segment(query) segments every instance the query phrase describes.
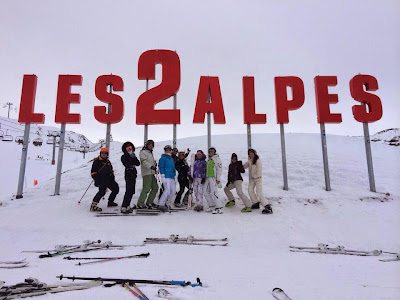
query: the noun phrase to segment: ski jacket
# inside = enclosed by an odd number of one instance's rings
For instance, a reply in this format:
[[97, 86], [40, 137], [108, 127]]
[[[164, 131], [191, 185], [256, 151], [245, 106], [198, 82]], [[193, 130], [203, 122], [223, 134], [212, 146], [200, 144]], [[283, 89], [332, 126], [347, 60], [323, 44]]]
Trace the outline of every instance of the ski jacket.
[[130, 177], [136, 178], [137, 177], [137, 173], [136, 166], [137, 166], [141, 165], [138, 159], [134, 153], [130, 154], [126, 151], [126, 147], [130, 144], [133, 148], [133, 144], [129, 142], [127, 142], [123, 144], [122, 148], [123, 154], [121, 157], [121, 161], [125, 168], [125, 178]]
[[209, 157], [209, 160], [207, 161], [206, 172], [206, 177], [214, 177], [217, 179], [215, 180], [221, 181], [222, 165], [221, 161], [218, 154], [213, 155], [215, 156]]
[[234, 181], [239, 180], [243, 181], [243, 179], [241, 175], [241, 173], [245, 173], [244, 167], [243, 166], [242, 161], [237, 161], [233, 163], [232, 162], [229, 166], [228, 175], [228, 184], [231, 183], [236, 182]]
[[106, 184], [111, 181], [114, 181], [115, 179], [113, 168], [111, 163], [108, 158], [104, 159], [100, 156], [96, 157], [98, 158], [95, 158], [92, 164], [91, 172], [91, 176], [95, 181], [95, 185], [97, 186]]
[[262, 177], [262, 164], [260, 159], [260, 157], [254, 165], [252, 162], [252, 160], [250, 160], [243, 165], [244, 169], [249, 168], [250, 175], [251, 179], [258, 179]]
[[174, 161], [172, 157], [168, 155], [164, 154], [163, 153], [159, 161], [159, 169], [160, 173], [165, 175], [165, 179], [166, 178], [174, 179], [176, 174]]
[[191, 178], [205, 178], [206, 176], [206, 164], [205, 157], [204, 155], [202, 159], [198, 159], [196, 155], [194, 162], [193, 163], [193, 164], [188, 172], [189, 175], [193, 177]]
[[[147, 175], [154, 175], [155, 173], [156, 162], [155, 162], [152, 151], [150, 151], [146, 146], [144, 147], [143, 147], [139, 154], [140, 161], [141, 165], [141, 171], [142, 177], [146, 176]], [[154, 166], [154, 170], [150, 168]]]
[[181, 181], [187, 179], [189, 167], [185, 159], [177, 159], [179, 160], [175, 163], [175, 167], [178, 173], [178, 181]]

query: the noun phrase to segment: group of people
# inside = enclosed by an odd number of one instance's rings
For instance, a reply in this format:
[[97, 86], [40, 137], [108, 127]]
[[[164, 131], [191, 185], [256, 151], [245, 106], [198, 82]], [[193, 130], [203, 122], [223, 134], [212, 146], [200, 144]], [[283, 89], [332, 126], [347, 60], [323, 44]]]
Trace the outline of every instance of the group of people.
[[[193, 195], [193, 209], [198, 212], [203, 211], [203, 196], [208, 203], [206, 211], [216, 214], [222, 214], [224, 205], [218, 196], [217, 189], [221, 187], [222, 165], [221, 160], [214, 147], [208, 148], [208, 158], [201, 149], [190, 156], [191, 162], [189, 166], [187, 159], [191, 150], [181, 151], [168, 145], [164, 146], [164, 152], [157, 163], [153, 155], [154, 141], [149, 139], [140, 152], [138, 158], [135, 154], [135, 146], [130, 142], [125, 142], [122, 147], [121, 161], [125, 168], [126, 189], [121, 207], [121, 213], [130, 214], [135, 209], [158, 209], [163, 212], [168, 211], [172, 204], [177, 207], [187, 205], [189, 194]], [[225, 207], [235, 206], [235, 199], [231, 191], [235, 189], [245, 206], [240, 212], [250, 212], [254, 209], [260, 209], [261, 203], [263, 214], [269, 214], [273, 212], [270, 204], [263, 194], [262, 187], [262, 162], [254, 149], [248, 149], [248, 160], [243, 164], [233, 152], [228, 172], [228, 179], [224, 191], [228, 199]], [[94, 197], [90, 209], [93, 213], [102, 211], [98, 204], [108, 188], [111, 192], [108, 198], [108, 207], [114, 207], [119, 205], [114, 201], [119, 191], [119, 186], [115, 179], [113, 168], [108, 156], [108, 148], [101, 148], [99, 156], [94, 159], [91, 170], [91, 175], [94, 180], [95, 186], [100, 189]], [[141, 173], [143, 180], [143, 186], [136, 205], [131, 205], [131, 201], [135, 192], [137, 173], [136, 166], [141, 166]], [[249, 185], [248, 189], [250, 200], [243, 192], [242, 186], [243, 180], [242, 175], [248, 167], [249, 171]], [[159, 191], [159, 197], [158, 204], [153, 203]], [[176, 176], [179, 184], [179, 192], [176, 191]]]

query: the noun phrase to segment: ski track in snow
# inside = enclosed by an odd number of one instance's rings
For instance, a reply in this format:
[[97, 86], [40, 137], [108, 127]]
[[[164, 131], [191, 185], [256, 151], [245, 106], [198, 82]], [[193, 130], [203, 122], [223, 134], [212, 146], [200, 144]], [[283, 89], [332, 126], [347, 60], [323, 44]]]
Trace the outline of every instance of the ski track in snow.
[[[342, 245], [349, 249], [372, 250], [378, 249], [400, 253], [400, 148], [372, 142], [372, 149], [377, 193], [370, 193], [363, 138], [354, 137], [327, 136], [332, 192], [325, 192], [321, 147], [319, 134], [286, 134], [286, 145], [289, 182], [289, 191], [283, 191], [280, 139], [278, 134], [253, 134], [253, 146], [260, 155], [263, 165], [263, 192], [271, 201], [274, 211], [274, 215], [263, 215], [257, 210], [246, 214], [240, 213], [241, 203], [238, 199], [236, 207], [224, 208], [223, 216], [191, 211], [151, 216], [96, 218], [89, 211], [89, 206], [97, 188], [91, 186], [81, 204], [77, 203], [90, 183], [90, 161], [97, 153], [89, 153], [84, 161], [81, 153], [65, 151], [63, 171], [72, 169], [62, 175], [60, 196], [51, 196], [54, 192], [54, 179], [56, 168], [47, 161], [29, 160], [27, 166], [27, 189], [23, 199], [10, 200], [10, 194], [16, 191], [21, 147], [13, 143], [0, 145], [0, 153], [5, 160], [6, 170], [1, 177], [5, 187], [0, 198], [0, 233], [2, 237], [0, 260], [15, 260], [27, 257], [29, 264], [27, 268], [0, 271], [0, 279], [9, 284], [20, 282], [25, 278], [34, 277], [49, 284], [57, 283], [56, 275], [108, 277], [167, 280], [188, 280], [194, 282], [197, 276], [204, 282], [205, 288], [177, 287], [165, 287], [176, 299], [273, 299], [271, 292], [274, 287], [280, 287], [293, 299], [400, 299], [400, 262], [382, 263], [378, 257], [366, 257], [289, 252], [289, 245], [314, 246], [321, 242], [334, 246]], [[147, 237], [167, 237], [171, 234], [190, 235], [202, 238], [229, 238], [229, 245], [225, 247], [174, 245], [147, 245], [143, 247], [130, 247], [123, 250], [109, 250], [80, 253], [79, 256], [119, 256], [151, 252], [148, 258], [122, 260], [85, 266], [75, 266], [75, 262], [64, 260], [60, 257], [40, 259], [36, 253], [20, 253], [24, 250], [50, 249], [59, 244], [79, 244], [86, 240], [110, 240], [115, 244], [139, 244]], [[223, 164], [223, 187], [226, 183], [227, 170], [232, 152], [238, 153], [239, 160], [246, 160], [246, 135], [225, 135], [212, 137]], [[115, 286], [111, 288], [97, 287], [92, 289], [51, 295], [52, 299], [131, 299], [132, 295], [122, 288]], [[122, 143], [113, 142], [110, 153], [120, 191], [116, 201], [121, 204], [125, 189], [124, 170], [120, 160]], [[205, 150], [206, 136], [178, 140], [179, 149]], [[34, 157], [39, 153], [52, 155], [49, 145], [38, 148], [29, 145], [29, 156]], [[141, 290], [151, 299], [155, 298], [160, 286], [140, 285]], [[140, 166], [133, 203], [137, 201], [142, 185]], [[163, 146], [172, 142], [156, 142], [155, 157], [159, 159]], [[243, 189], [247, 195], [248, 175], [246, 171]], [[32, 187], [33, 179], [38, 179], [39, 185]], [[100, 201], [100, 207], [106, 207], [106, 201]], [[226, 199], [222, 189], [218, 196]]]

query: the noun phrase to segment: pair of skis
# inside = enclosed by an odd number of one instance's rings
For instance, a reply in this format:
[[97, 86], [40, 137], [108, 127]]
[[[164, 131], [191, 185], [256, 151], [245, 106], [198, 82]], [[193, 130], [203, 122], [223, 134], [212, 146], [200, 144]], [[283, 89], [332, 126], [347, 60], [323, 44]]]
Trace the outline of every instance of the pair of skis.
[[10, 269], [21, 268], [27, 266], [28, 266], [29, 263], [25, 260], [27, 259], [22, 259], [24, 260], [12, 261], [0, 261], [0, 269]]
[[290, 246], [290, 251], [295, 252], [321, 253], [324, 254], [342, 254], [346, 255], [367, 256], [378, 256], [382, 254], [381, 250], [366, 251], [360, 250], [352, 250], [346, 249], [342, 246], [338, 246], [334, 248], [328, 246], [327, 244], [320, 243], [319, 242], [318, 247], [308, 247]]
[[44, 283], [40, 282], [36, 279], [32, 278], [27, 278], [24, 282], [9, 286], [4, 285], [4, 282], [0, 282], [0, 300], [4, 300], [37, 296], [53, 293], [65, 292], [70, 291], [87, 289], [102, 285], [100, 281], [92, 281], [88, 283], [76, 283], [61, 285], [48, 285]]
[[180, 238], [179, 235], [171, 235], [167, 238], [148, 238], [143, 242], [146, 244], [178, 244], [197, 245], [218, 246], [226, 246], [228, 245], [227, 238], [216, 239], [212, 239], [196, 238], [194, 236], [190, 235], [188, 237], [184, 238]]
[[139, 258], [146, 258], [151, 254], [149, 253], [143, 253], [138, 255], [134, 255], [115, 257], [73, 257], [67, 256], [69, 257], [64, 257], [64, 259], [69, 260], [91, 260], [93, 261], [85, 262], [80, 262], [75, 265], [79, 266], [91, 264], [107, 262], [111, 261], [124, 259]]
[[379, 250], [366, 251], [362, 250], [354, 250], [346, 249], [344, 246], [330, 247], [326, 244], [320, 243], [319, 242], [318, 247], [308, 247], [290, 246], [290, 251], [295, 252], [319, 253], [324, 254], [340, 254], [344, 255], [367, 256], [379, 256], [383, 253], [396, 255], [394, 258], [384, 259], [379, 260], [383, 262], [400, 261], [400, 254], [396, 253]]

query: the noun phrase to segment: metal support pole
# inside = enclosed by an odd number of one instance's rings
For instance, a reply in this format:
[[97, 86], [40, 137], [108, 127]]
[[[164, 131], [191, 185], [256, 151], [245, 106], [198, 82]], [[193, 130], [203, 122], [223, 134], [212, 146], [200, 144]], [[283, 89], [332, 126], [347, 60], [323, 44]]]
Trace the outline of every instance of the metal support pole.
[[[111, 123], [107, 123], [106, 134], [106, 148], [108, 148], [109, 154], [110, 156], [110, 146], [111, 128]], [[108, 114], [110, 114], [112, 109], [111, 104], [108, 104]], [[112, 84], [109, 84], [109, 93], [112, 93]]]
[[55, 154], [56, 140], [56, 136], [53, 136], [53, 146], [52, 159], [52, 163], [50, 164], [55, 165]]
[[[147, 142], [148, 138], [148, 124], [145, 124], [144, 127], [144, 145]], [[150, 80], [146, 79], [146, 91], [148, 91], [149, 85], [149, 81]]]
[[[177, 143], [177, 124], [173, 124], [173, 148], [175, 148]], [[176, 110], [177, 108], [177, 96], [175, 93], [173, 100], [173, 109]]]
[[[211, 119], [210, 112], [207, 112], [207, 129], [208, 145], [207, 152], [211, 145]], [[211, 103], [211, 100], [210, 89], [209, 87], [208, 94], [207, 103]]]
[[29, 142], [30, 122], [25, 124], [24, 137], [21, 158], [20, 168], [18, 185], [16, 199], [18, 199], [23, 198], [23, 189], [24, 181], [26, 166], [27, 155]]
[[248, 149], [252, 148], [251, 141], [251, 124], [247, 124], [247, 141]]
[[363, 123], [364, 136], [366, 152], [367, 163], [368, 169], [369, 179], [370, 191], [372, 192], [376, 192], [373, 167], [372, 156], [370, 141], [369, 128], [368, 123]]
[[327, 149], [326, 136], [325, 129], [325, 125], [324, 123], [320, 123], [321, 140], [322, 148], [323, 159], [324, 169], [325, 181], [326, 191], [331, 191], [330, 180], [329, 167]]
[[287, 171], [286, 154], [285, 143], [284, 128], [284, 124], [281, 123], [280, 126], [281, 147], [282, 157], [282, 166], [283, 172], [284, 186], [284, 190], [288, 191], [288, 184]]
[[61, 125], [61, 130], [59, 148], [58, 159], [57, 166], [56, 179], [55, 190], [54, 195], [60, 195], [61, 171], [62, 172], [63, 153], [65, 141], [65, 135], [66, 125], [67, 124], [63, 123]]

